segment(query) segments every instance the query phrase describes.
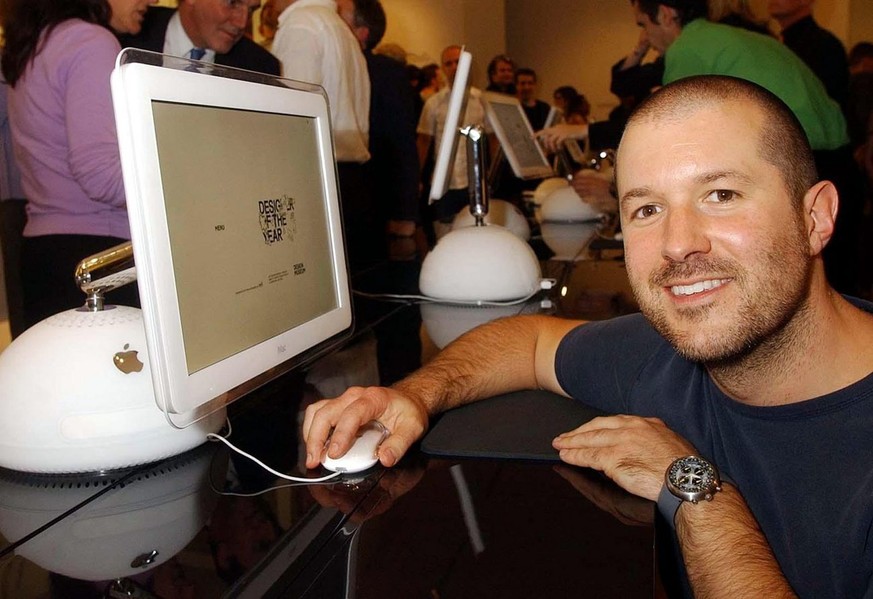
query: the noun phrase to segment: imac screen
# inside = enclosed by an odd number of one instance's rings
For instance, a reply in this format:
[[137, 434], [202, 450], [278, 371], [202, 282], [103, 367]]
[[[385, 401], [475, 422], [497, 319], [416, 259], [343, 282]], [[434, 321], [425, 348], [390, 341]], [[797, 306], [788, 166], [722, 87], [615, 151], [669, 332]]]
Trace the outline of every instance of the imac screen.
[[[504, 151], [509, 147], [514, 153], [520, 169], [547, 168], [548, 164], [533, 136], [524, 114], [518, 106], [505, 103], [491, 102], [490, 106], [496, 118], [494, 120], [502, 127], [502, 131], [505, 135], [507, 142], [504, 146]], [[528, 175], [522, 169], [514, 173], [518, 178], [523, 178]]]
[[323, 183], [316, 118], [152, 100], [159, 163], [188, 374], [192, 374], [332, 310], [339, 305], [333, 265], [326, 193]]
[[553, 176], [552, 169], [535, 136], [519, 100], [502, 94], [486, 93], [483, 97], [485, 101], [486, 112], [500, 142], [501, 147], [511, 166], [516, 177], [524, 179], [541, 178]]

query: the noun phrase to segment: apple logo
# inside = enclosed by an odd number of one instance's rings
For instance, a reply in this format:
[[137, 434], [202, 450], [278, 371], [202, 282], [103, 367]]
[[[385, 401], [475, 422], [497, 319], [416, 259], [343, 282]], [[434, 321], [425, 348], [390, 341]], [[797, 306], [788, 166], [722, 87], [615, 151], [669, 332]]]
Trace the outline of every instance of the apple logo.
[[124, 351], [118, 352], [114, 355], [113, 360], [115, 367], [124, 374], [130, 374], [134, 372], [141, 372], [144, 366], [143, 362], [138, 359], [138, 351], [129, 349], [129, 344], [124, 344]]

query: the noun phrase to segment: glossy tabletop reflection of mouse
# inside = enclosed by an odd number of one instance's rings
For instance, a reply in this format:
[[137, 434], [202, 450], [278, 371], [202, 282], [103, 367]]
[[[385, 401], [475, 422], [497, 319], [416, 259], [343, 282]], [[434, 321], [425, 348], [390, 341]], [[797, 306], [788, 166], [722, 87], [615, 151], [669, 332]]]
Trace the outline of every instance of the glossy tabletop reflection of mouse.
[[337, 458], [329, 458], [326, 453], [322, 459], [322, 465], [331, 472], [352, 473], [364, 471], [374, 466], [378, 461], [377, 451], [380, 444], [388, 435], [388, 429], [379, 422], [374, 420], [359, 429], [356, 440], [345, 454]]

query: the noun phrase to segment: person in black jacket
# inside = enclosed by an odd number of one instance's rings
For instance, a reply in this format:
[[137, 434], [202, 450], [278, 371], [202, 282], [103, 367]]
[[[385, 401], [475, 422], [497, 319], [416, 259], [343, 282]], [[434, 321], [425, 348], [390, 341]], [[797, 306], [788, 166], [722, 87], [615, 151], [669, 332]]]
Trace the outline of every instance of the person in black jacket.
[[418, 199], [419, 165], [416, 140], [415, 92], [409, 82], [406, 67], [394, 58], [372, 52], [384, 35], [387, 23], [384, 9], [378, 0], [340, 0], [338, 4], [339, 14], [348, 25], [360, 43], [366, 60], [371, 86], [369, 122], [369, 147], [371, 159], [367, 164], [373, 189], [375, 220], [367, 226], [379, 227], [372, 233], [388, 234], [388, 258], [397, 259], [410, 257], [423, 248], [416, 247], [415, 234], [421, 220]]
[[812, 16], [813, 0], [770, 0], [768, 7], [770, 15], [779, 23], [783, 42], [808, 65], [825, 86], [829, 96], [838, 102], [845, 111], [847, 105], [849, 86], [849, 69], [846, 51], [841, 41], [832, 33], [821, 27]]
[[251, 40], [242, 35], [252, 12], [260, 6], [260, 0], [200, 0], [196, 3], [189, 0], [180, 0], [178, 10], [160, 7], [151, 7], [146, 14], [141, 31], [135, 35], [124, 35], [120, 37], [121, 46], [138, 48], [243, 69], [279, 76], [282, 67], [279, 60]]

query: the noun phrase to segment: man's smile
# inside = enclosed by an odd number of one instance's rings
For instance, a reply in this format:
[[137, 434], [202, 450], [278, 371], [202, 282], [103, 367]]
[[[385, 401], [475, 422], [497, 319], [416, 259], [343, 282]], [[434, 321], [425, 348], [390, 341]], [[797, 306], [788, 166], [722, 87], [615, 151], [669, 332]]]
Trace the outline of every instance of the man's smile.
[[694, 295], [720, 287], [730, 281], [730, 279], [707, 279], [709, 280], [699, 281], [695, 283], [686, 285], [675, 285], [670, 287], [671, 293], [676, 296], [689, 296]]

